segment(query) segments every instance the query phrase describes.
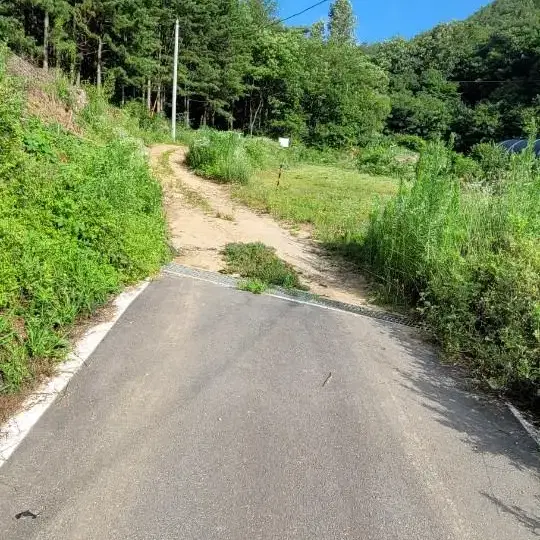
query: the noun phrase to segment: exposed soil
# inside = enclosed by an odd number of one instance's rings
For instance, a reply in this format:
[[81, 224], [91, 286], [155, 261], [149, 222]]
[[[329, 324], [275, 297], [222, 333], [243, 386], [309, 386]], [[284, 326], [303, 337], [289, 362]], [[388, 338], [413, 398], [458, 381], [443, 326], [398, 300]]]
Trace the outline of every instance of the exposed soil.
[[26, 112], [31, 116], [39, 117], [44, 122], [50, 124], [58, 124], [75, 134], [81, 135], [81, 130], [74, 121], [74, 112], [82, 109], [87, 103], [86, 95], [82, 89], [73, 87], [68, 88], [71, 98], [71, 108], [54, 96], [54, 86], [58, 73], [53, 69], [46, 71], [15, 55], [9, 55], [7, 67], [8, 73], [18, 77], [23, 81], [26, 94]]
[[[177, 262], [189, 266], [212, 271], [221, 271], [224, 266], [221, 253], [226, 244], [233, 242], [261, 242], [275, 249], [278, 256], [295, 267], [302, 277], [302, 281], [313, 293], [329, 298], [353, 304], [367, 304], [368, 290], [366, 281], [352, 268], [326, 255], [319, 245], [311, 239], [308, 228], [303, 228], [302, 233], [296, 236], [268, 215], [258, 214], [231, 199], [229, 187], [201, 178], [189, 171], [185, 165], [185, 148], [169, 145], [156, 145], [150, 149], [151, 162], [162, 181], [165, 193], [165, 202], [172, 244], [178, 252]], [[167, 156], [169, 160], [168, 168], [163, 167], [163, 161]], [[198, 194], [194, 201], [193, 193]]]

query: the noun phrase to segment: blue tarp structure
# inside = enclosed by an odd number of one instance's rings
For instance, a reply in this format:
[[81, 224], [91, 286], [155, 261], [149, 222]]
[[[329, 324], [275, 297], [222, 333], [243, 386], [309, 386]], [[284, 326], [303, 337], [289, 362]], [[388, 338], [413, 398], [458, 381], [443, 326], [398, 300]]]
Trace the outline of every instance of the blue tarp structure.
[[[500, 143], [500, 146], [507, 150], [508, 152], [513, 153], [521, 153], [527, 148], [528, 144], [528, 139], [511, 139]], [[540, 157], [540, 138], [534, 142], [533, 149], [534, 152], [537, 157]]]

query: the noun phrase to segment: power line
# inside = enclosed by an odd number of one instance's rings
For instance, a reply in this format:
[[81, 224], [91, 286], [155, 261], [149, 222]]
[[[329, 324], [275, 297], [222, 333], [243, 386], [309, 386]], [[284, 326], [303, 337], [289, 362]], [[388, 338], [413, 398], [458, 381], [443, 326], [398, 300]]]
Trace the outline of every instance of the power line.
[[268, 26], [285, 22], [291, 19], [301, 15], [319, 6], [329, 2], [331, 0], [322, 0], [317, 3], [310, 6], [299, 12], [282, 19], [274, 21], [268, 25]]

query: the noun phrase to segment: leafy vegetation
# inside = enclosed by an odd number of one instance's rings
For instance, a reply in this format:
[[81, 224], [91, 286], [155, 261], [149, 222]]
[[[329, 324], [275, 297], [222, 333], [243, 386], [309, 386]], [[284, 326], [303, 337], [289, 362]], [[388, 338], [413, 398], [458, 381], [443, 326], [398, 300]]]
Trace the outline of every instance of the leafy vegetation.
[[257, 278], [252, 278], [248, 279], [242, 280], [238, 283], [238, 289], [243, 291], [250, 292], [253, 294], [262, 294], [268, 290], [268, 283], [264, 282]]
[[292, 266], [284, 262], [276, 255], [275, 250], [261, 243], [250, 243], [246, 244], [238, 243], [227, 245], [224, 250], [224, 255], [227, 265], [224, 271], [231, 274], [237, 274], [244, 278], [250, 278], [245, 283], [245, 290], [260, 293], [270, 285], [274, 285], [289, 288], [301, 289], [302, 286], [298, 275]]
[[47, 125], [38, 119], [24, 115], [24, 101], [19, 82], [6, 74], [4, 56], [0, 60], [0, 393], [14, 393], [49, 365], [66, 354], [66, 333], [79, 316], [90, 313], [126, 284], [132, 283], [157, 271], [168, 256], [160, 186], [151, 176], [146, 158], [137, 140], [124, 129], [128, 127], [139, 133], [141, 128], [126, 112], [112, 109], [100, 98], [93, 96], [79, 121], [86, 131], [84, 139], [67, 131], [59, 125]]
[[540, 80], [538, 76], [540, 6], [536, 0], [496, 0], [465, 21], [442, 24], [410, 40], [396, 38], [370, 47], [371, 58], [390, 75], [390, 94], [392, 109], [387, 125], [388, 132], [415, 135], [431, 139], [442, 137], [448, 139], [452, 132], [456, 134], [456, 148], [467, 151], [477, 143], [503, 140], [528, 133], [531, 120], [538, 119], [540, 112]]
[[178, 114], [186, 127], [236, 128], [252, 135], [287, 135], [311, 144], [326, 146], [352, 145], [367, 141], [382, 130], [390, 107], [386, 92], [388, 80], [385, 74], [354, 41], [354, 18], [349, 0], [338, 0], [332, 3], [329, 24], [310, 30], [287, 27], [277, 21], [275, 1], [269, 0], [207, 0], [202, 3], [195, 0], [133, 0], [104, 2], [100, 0], [4, 0], [0, 7], [0, 41], [5, 40], [12, 49], [47, 67], [54, 65], [69, 75], [73, 84], [80, 80], [94, 83], [101, 90], [107, 89], [118, 105], [134, 99], [144, 108], [155, 113], [170, 112], [171, 108], [166, 98], [171, 92], [170, 72], [175, 18], [179, 17], [182, 42], [180, 50]]
[[454, 153], [440, 143], [432, 143], [421, 157], [413, 186], [402, 183], [398, 195], [384, 207], [379, 207], [372, 215], [369, 229], [360, 247], [360, 259], [369, 266], [384, 286], [387, 295], [397, 302], [417, 305], [449, 355], [463, 360], [478, 374], [489, 379], [499, 387], [519, 390], [520, 395], [535, 400], [540, 383], [540, 187], [540, 176], [533, 153], [515, 157], [510, 165], [507, 178], [500, 178], [494, 187], [467, 187], [462, 184], [454, 166]]

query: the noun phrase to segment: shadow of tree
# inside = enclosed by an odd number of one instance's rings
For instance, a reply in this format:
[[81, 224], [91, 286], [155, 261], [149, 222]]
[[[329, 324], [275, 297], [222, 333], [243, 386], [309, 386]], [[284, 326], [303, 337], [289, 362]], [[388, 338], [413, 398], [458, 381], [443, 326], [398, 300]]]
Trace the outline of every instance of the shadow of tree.
[[464, 369], [454, 366], [444, 364], [438, 360], [435, 348], [427, 344], [416, 331], [390, 324], [386, 329], [401, 345], [414, 360], [409, 367], [396, 370], [403, 378], [403, 385], [420, 397], [423, 404], [433, 415], [439, 423], [458, 432], [463, 440], [469, 444], [475, 451], [505, 456], [516, 469], [530, 471], [537, 476], [540, 475], [538, 450], [535, 443], [526, 433], [502, 401], [491, 395], [482, 392], [477, 381], [469, 377]]
[[[534, 509], [540, 504], [540, 492], [533, 487], [540, 479], [540, 460], [537, 446], [504, 404], [499, 399], [480, 390], [478, 382], [468, 376], [464, 369], [444, 364], [438, 359], [435, 348], [424, 341], [418, 332], [398, 325], [387, 325], [384, 330], [398, 341], [411, 359], [409, 363], [394, 368], [401, 378], [401, 385], [414, 393], [433, 418], [442, 425], [455, 431], [461, 440], [471, 447], [474, 452], [482, 455], [482, 459], [492, 456], [505, 457], [503, 461], [490, 459], [489, 469], [494, 471], [495, 475], [502, 474], [509, 466], [529, 477], [528, 486], [537, 494], [535, 503], [523, 495], [515, 493], [509, 502], [499, 498], [490, 490], [491, 494], [478, 492], [497, 507], [497, 512], [503, 512], [512, 516], [535, 535], [540, 537], [540, 512], [536, 513]], [[519, 500], [525, 501], [522, 508], [514, 503]], [[496, 463], [502, 463], [500, 471]]]
[[[529, 513], [515, 505], [510, 506], [506, 504], [501, 500], [485, 492], [481, 492], [481, 495], [497, 506], [500, 511], [511, 515], [537, 536], [540, 536], [540, 517], [530, 515]], [[537, 501], [538, 503], [538, 496]]]

